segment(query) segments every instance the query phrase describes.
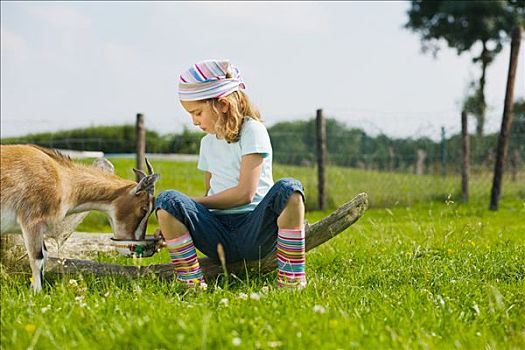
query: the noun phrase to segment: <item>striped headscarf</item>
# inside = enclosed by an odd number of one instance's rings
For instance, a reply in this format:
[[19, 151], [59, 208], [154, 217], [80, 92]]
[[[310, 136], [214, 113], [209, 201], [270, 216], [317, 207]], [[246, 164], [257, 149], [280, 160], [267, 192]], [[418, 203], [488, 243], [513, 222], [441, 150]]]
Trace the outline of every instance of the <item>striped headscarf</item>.
[[235, 91], [246, 88], [244, 83], [241, 78], [239, 70], [230, 64], [228, 60], [206, 60], [195, 64], [180, 75], [179, 82], [179, 99], [183, 101], [195, 101], [226, 96]]

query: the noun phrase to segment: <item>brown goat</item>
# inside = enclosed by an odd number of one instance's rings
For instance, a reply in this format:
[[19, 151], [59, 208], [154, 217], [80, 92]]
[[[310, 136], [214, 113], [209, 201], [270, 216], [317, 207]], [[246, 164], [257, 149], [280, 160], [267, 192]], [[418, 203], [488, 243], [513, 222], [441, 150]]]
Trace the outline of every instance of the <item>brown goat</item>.
[[148, 218], [154, 208], [154, 185], [160, 176], [154, 172], [147, 160], [149, 175], [133, 169], [139, 177], [139, 182], [130, 181], [96, 168], [75, 163], [69, 158], [54, 150], [32, 145], [1, 145], [0, 199], [1, 207], [1, 233], [22, 233], [28, 254], [33, 276], [32, 286], [35, 291], [41, 291], [46, 250], [43, 237], [49, 229], [64, 219], [67, 215], [92, 210], [98, 210], [107, 214], [116, 239], [136, 240], [144, 238]]

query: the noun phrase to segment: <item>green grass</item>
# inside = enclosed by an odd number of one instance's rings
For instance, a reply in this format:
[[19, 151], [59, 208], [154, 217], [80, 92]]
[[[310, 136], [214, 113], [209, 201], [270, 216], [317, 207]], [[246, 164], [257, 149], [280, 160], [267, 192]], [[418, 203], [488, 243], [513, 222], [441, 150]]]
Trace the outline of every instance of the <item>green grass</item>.
[[[68, 276], [64, 277], [47, 275], [44, 293], [33, 295], [29, 289], [29, 274], [1, 273], [1, 349], [110, 349], [205, 349], [231, 348], [254, 349], [386, 349], [524, 349], [525, 345], [525, 212], [523, 188], [509, 182], [504, 183], [504, 194], [499, 212], [488, 211], [488, 190], [472, 186], [472, 201], [468, 205], [454, 200], [455, 179], [450, 179], [370, 173], [344, 169], [330, 169], [328, 176], [330, 202], [337, 206], [362, 190], [370, 192], [372, 207], [363, 218], [345, 232], [307, 254], [308, 289], [298, 292], [281, 291], [274, 288], [276, 273], [243, 275], [227, 280], [210, 281], [208, 291], [185, 291], [180, 286], [150, 277], [135, 280], [123, 277]], [[201, 194], [203, 187], [201, 177], [195, 178], [194, 164], [155, 162], [156, 170], [162, 174], [158, 189], [176, 188], [191, 195]], [[292, 175], [304, 182], [309, 200], [314, 198], [314, 169], [276, 167], [275, 178]], [[168, 263], [168, 255], [165, 251], [139, 264]], [[111, 255], [98, 256], [100, 261], [132, 264], [136, 262]], [[131, 178], [126, 168], [132, 166], [131, 161], [115, 161], [119, 174]], [[329, 212], [309, 211], [307, 217], [310, 222], [318, 221]], [[94, 230], [107, 227], [105, 223], [92, 226], [92, 216], [82, 227]], [[157, 224], [151, 221], [149, 230], [153, 231]], [[451, 192], [451, 200], [445, 200]]]

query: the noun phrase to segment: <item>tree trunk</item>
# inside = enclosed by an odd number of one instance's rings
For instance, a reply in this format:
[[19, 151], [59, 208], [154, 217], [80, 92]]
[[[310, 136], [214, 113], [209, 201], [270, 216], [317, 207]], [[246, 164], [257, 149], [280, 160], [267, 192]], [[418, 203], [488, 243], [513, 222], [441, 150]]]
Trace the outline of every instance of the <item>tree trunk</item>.
[[[88, 273], [99, 275], [107, 275], [116, 274], [132, 276], [141, 276], [152, 273], [168, 280], [176, 276], [172, 264], [161, 264], [146, 266], [127, 266], [112, 264], [105, 264], [91, 261], [74, 259], [61, 259], [53, 257], [47, 259], [46, 268], [47, 272], [63, 274]], [[313, 249], [339, 234], [358, 220], [364, 213], [368, 207], [368, 197], [366, 193], [361, 193], [328, 216], [315, 224], [306, 227], [306, 251]], [[276, 257], [274, 253], [258, 261], [244, 261], [226, 264], [228, 273], [239, 275], [251, 270], [266, 272], [276, 268]], [[201, 258], [199, 261], [206, 279], [210, 280], [224, 272], [219, 262], [206, 258]], [[104, 240], [109, 239], [104, 236]]]
[[521, 37], [521, 27], [517, 26], [513, 31], [511, 46], [511, 51], [508, 74], [505, 99], [501, 128], [497, 146], [495, 168], [489, 209], [494, 211], [498, 209], [498, 202], [500, 196], [504, 165], [507, 156], [508, 142], [508, 137], [510, 133], [512, 122], [512, 116], [513, 106], [515, 77], [517, 68]]
[[479, 89], [477, 92], [479, 95], [479, 115], [476, 115], [477, 120], [476, 131], [477, 136], [480, 137], [483, 135], [483, 131], [485, 122], [486, 106], [485, 96], [484, 91], [486, 80], [486, 70], [491, 61], [489, 56], [489, 52], [486, 46], [486, 41], [482, 41], [481, 64], [481, 71], [482, 71], [479, 82]]

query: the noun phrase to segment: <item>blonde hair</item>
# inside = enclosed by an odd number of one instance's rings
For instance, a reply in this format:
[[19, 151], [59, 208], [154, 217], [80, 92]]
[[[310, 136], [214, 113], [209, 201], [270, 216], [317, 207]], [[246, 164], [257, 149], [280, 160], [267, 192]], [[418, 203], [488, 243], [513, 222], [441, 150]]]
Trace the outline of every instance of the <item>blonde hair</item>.
[[240, 137], [240, 133], [245, 117], [250, 117], [255, 120], [261, 121], [260, 114], [257, 109], [249, 100], [247, 95], [242, 91], [236, 91], [222, 98], [229, 102], [229, 107], [226, 113], [220, 112], [220, 103], [218, 98], [214, 98], [206, 100], [206, 103], [210, 103], [212, 110], [218, 117], [215, 125], [216, 135], [220, 138], [224, 139], [229, 143], [237, 142]]

